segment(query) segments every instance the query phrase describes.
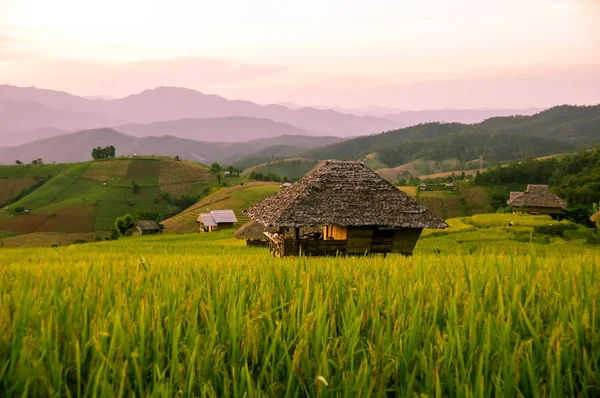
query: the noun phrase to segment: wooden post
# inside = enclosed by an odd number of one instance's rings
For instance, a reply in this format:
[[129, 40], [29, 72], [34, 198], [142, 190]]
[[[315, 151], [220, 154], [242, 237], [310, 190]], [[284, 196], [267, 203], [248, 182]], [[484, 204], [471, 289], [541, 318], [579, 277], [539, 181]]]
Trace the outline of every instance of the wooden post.
[[299, 240], [300, 238], [300, 228], [298, 227], [297, 226], [294, 230], [294, 238], [295, 240]]

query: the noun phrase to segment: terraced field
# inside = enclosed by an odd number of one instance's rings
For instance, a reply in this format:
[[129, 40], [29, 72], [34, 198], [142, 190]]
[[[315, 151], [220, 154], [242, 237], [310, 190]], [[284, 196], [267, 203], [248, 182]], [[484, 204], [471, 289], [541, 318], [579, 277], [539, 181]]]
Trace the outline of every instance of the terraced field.
[[[162, 214], [173, 212], [177, 209], [166, 201], [163, 194], [168, 193], [171, 197], [194, 196], [208, 190], [216, 184], [216, 178], [206, 166], [190, 162], [181, 162], [165, 158], [118, 158], [114, 159], [66, 165], [53, 165], [36, 169], [30, 166], [12, 166], [0, 169], [3, 174], [10, 174], [13, 186], [17, 180], [36, 179], [36, 173], [56, 172], [55, 176], [39, 188], [6, 208], [0, 211], [0, 232], [21, 234], [44, 233], [75, 234], [109, 231], [113, 226], [115, 218], [128, 213], [143, 212], [155, 212]], [[15, 215], [13, 210], [20, 206], [27, 211], [20, 215]], [[134, 182], [141, 188], [137, 194], [133, 192], [132, 186]], [[26, 174], [32, 172], [31, 176]]]

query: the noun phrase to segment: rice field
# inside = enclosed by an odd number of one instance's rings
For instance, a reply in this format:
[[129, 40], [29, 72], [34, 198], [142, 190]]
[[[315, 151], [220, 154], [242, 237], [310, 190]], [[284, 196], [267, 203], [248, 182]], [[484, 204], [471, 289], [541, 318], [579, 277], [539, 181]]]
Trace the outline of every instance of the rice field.
[[[424, 236], [412, 257], [395, 256], [364, 258], [272, 258], [266, 249], [244, 247], [244, 242], [231, 239], [231, 232], [127, 238], [118, 241], [54, 248], [0, 249], [0, 391], [6, 396], [370, 396], [447, 396], [474, 397], [507, 396], [596, 397], [600, 395], [600, 323], [598, 311], [600, 251], [592, 246], [575, 246], [568, 252], [561, 246], [517, 242], [524, 251], [508, 251], [503, 244], [484, 246], [473, 254], [454, 252], [435, 254], [429, 250], [452, 236]], [[465, 229], [453, 235], [455, 240], [483, 231], [458, 220], [456, 226]], [[488, 228], [485, 235], [503, 234], [501, 228]]]

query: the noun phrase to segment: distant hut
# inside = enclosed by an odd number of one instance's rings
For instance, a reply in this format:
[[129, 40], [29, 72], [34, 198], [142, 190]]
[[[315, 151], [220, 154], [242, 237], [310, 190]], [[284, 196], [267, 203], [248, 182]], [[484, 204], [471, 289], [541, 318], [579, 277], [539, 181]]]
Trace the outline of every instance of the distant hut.
[[421, 185], [420, 183], [419, 190], [423, 190], [423, 191], [427, 190], [427, 184], [422, 183]]
[[[306, 255], [393, 253], [411, 254], [423, 228], [446, 228], [446, 223], [368, 168], [362, 162], [346, 161], [329, 161], [324, 165], [305, 176], [290, 187], [268, 197], [243, 213], [266, 227], [277, 227], [277, 233], [264, 232], [269, 246], [275, 256], [297, 255], [301, 252]], [[300, 227], [320, 227], [323, 232], [301, 237]]]
[[228, 229], [233, 227], [238, 221], [233, 211], [234, 210], [213, 210], [208, 213], [201, 213], [196, 221], [202, 224], [202, 230], [208, 232], [215, 231], [219, 229]]
[[549, 191], [548, 185], [537, 185], [529, 184], [525, 192], [510, 192], [510, 198], [506, 203], [510, 206], [517, 212], [535, 214], [546, 214], [557, 215], [563, 213], [567, 206], [567, 203], [562, 199]]
[[134, 221], [132, 224], [132, 235], [144, 235], [160, 233], [162, 231], [159, 225], [155, 221], [149, 220], [142, 221]]

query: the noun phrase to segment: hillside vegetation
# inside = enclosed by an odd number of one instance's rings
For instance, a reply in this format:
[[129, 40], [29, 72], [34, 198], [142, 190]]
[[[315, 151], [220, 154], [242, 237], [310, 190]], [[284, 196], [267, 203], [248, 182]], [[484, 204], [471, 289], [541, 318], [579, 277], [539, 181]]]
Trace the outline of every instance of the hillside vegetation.
[[244, 241], [231, 239], [231, 231], [201, 234], [146, 236], [62, 248], [2, 249], [2, 277], [0, 283], [4, 305], [0, 307], [0, 389], [6, 396], [159, 396], [163, 395], [202, 396], [500, 396], [596, 397], [600, 391], [600, 315], [598, 311], [600, 251], [576, 236], [577, 226], [544, 217], [518, 216], [511, 214], [452, 219], [447, 230], [425, 231], [412, 257], [273, 258], [267, 249], [245, 247]]
[[[216, 178], [206, 166], [190, 162], [177, 161], [165, 158], [119, 158], [109, 160], [97, 161], [66, 165], [51, 165], [59, 172], [39, 188], [0, 211], [0, 232], [24, 234], [37, 233], [90, 233], [103, 232], [111, 230], [116, 217], [129, 213], [156, 213], [166, 215], [177, 211], [180, 205], [176, 200], [183, 196], [201, 196], [216, 184]], [[10, 166], [6, 172], [27, 176], [30, 170], [37, 172], [45, 167], [36, 168], [31, 166]], [[134, 183], [138, 188], [138, 193], [134, 192]]]
[[572, 151], [586, 146], [600, 143], [600, 105], [594, 106], [562, 106], [553, 108], [531, 116], [521, 116], [493, 118], [477, 124], [469, 125], [457, 123], [429, 123], [386, 132], [381, 134], [356, 138], [310, 151], [306, 156], [317, 159], [360, 159], [375, 152], [380, 160], [386, 167], [396, 167], [417, 159], [441, 161], [447, 159], [458, 159], [463, 162], [472, 161], [482, 156], [486, 163], [497, 163]]
[[549, 184], [554, 192], [572, 204], [590, 205], [600, 202], [600, 146], [593, 149], [573, 154], [569, 154], [541, 159], [532, 159], [503, 167], [497, 167], [477, 176], [475, 180], [476, 184], [506, 184], [510, 183], [533, 184]]

